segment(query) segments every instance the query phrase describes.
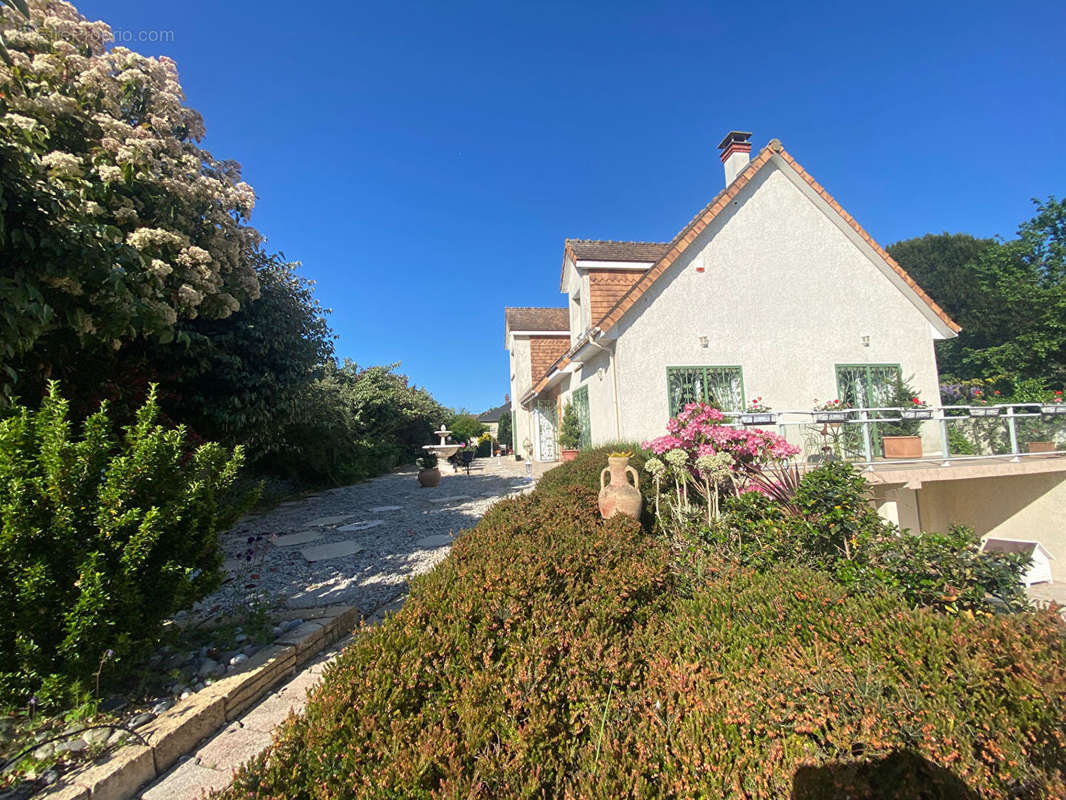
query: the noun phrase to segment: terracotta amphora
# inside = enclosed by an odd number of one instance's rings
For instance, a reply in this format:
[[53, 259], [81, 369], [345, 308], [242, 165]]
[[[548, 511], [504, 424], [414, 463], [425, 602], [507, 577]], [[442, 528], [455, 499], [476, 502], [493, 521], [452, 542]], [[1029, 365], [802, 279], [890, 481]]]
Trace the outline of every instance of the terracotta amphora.
[[[639, 476], [636, 469], [628, 465], [628, 456], [608, 456], [609, 466], [601, 471], [601, 489], [599, 493], [599, 511], [606, 520], [619, 512], [639, 520], [642, 500], [639, 488]], [[627, 481], [627, 474], [632, 474], [633, 486]], [[610, 482], [606, 483], [606, 477], [610, 473]]]

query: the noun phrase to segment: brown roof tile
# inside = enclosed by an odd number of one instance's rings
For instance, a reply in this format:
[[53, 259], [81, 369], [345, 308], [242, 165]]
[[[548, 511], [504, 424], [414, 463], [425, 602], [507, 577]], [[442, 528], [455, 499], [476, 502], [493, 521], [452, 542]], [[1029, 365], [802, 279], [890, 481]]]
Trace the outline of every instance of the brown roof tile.
[[510, 307], [505, 309], [505, 323], [507, 331], [569, 331], [569, 310], [565, 307]]
[[607, 261], [634, 262], [653, 262], [659, 260], [669, 248], [669, 243], [612, 241], [576, 239], [566, 239], [566, 246], [575, 259]]

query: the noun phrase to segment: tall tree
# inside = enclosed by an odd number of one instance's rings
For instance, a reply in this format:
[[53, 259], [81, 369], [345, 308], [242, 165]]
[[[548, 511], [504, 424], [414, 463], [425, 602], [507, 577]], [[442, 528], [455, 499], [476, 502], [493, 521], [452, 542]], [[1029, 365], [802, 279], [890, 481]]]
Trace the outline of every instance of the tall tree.
[[959, 337], [964, 365], [975, 374], [1008, 376], [1020, 379], [1040, 379], [1055, 386], [1066, 384], [1066, 201], [1051, 197], [1045, 202], [1034, 201], [1038, 213], [1020, 227], [1017, 238], [984, 252], [975, 265], [975, 281], [970, 328]]
[[[948, 314], [968, 332], [974, 322], [973, 304], [977, 261], [987, 251], [997, 246], [995, 239], [979, 239], [967, 234], [925, 234], [921, 237], [901, 241], [889, 246], [886, 250]], [[936, 342], [936, 350], [939, 369], [944, 374], [960, 376], [966, 372], [962, 359], [962, 346], [958, 338]]]
[[122, 47], [104, 48], [112, 35], [106, 23], [86, 21], [71, 5], [53, 0], [30, 0], [30, 21], [11, 14], [0, 15], [0, 27], [11, 65], [0, 64], [0, 308], [0, 361], [9, 384], [16, 378], [15, 359], [47, 376], [55, 363], [96, 348], [117, 349], [145, 335], [169, 341], [180, 319], [225, 317], [259, 294], [252, 255], [261, 237], [247, 222], [256, 198], [234, 162], [217, 159], [197, 144], [205, 133], [201, 116], [186, 105], [173, 60], [148, 58]]
[[963, 328], [958, 338], [936, 343], [940, 373], [958, 378], [1001, 377], [1014, 380], [1037, 379], [1048, 385], [1061, 386], [1066, 380], [1066, 202], [1051, 197], [1045, 202], [1034, 201], [1037, 214], [1020, 226], [1017, 238], [1002, 243], [961, 234], [930, 235], [897, 243], [887, 250]]

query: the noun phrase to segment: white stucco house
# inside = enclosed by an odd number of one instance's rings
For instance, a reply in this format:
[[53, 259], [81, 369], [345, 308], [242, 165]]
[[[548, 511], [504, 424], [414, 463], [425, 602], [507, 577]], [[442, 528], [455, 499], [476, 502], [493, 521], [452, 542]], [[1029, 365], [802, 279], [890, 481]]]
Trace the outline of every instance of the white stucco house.
[[955, 336], [959, 328], [775, 138], [752, 159], [748, 133], [730, 132], [720, 144], [726, 186], [667, 243], [565, 240], [560, 283], [567, 304], [559, 308], [507, 308], [505, 318], [506, 346], [510, 354], [511, 406], [516, 453], [538, 460], [556, 459], [558, 422], [563, 404], [572, 401], [579, 410], [587, 444], [644, 439], [663, 434], [667, 420], [688, 401], [713, 400], [725, 410], [741, 411], [756, 396], [774, 409], [811, 409], [816, 402], [838, 398], [852, 406], [876, 406], [900, 375], [931, 405], [939, 401], [934, 341]]

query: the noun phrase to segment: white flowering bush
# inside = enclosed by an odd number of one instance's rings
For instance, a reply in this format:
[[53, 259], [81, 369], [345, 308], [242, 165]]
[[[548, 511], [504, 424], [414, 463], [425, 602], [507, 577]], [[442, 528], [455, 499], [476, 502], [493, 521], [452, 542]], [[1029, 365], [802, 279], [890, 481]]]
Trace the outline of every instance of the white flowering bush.
[[0, 286], [0, 304], [10, 312], [0, 315], [0, 357], [7, 379], [14, 379], [17, 360], [34, 351], [33, 365], [47, 375], [50, 363], [90, 344], [115, 349], [144, 334], [168, 342], [179, 319], [226, 317], [259, 293], [251, 256], [261, 238], [247, 223], [256, 197], [235, 162], [219, 160], [197, 145], [205, 131], [200, 114], [186, 106], [175, 63], [166, 57], [149, 58], [122, 47], [105, 48], [112, 35], [104, 22], [89, 22], [70, 4], [53, 0], [31, 0], [29, 21], [9, 9], [0, 12], [0, 29], [11, 63], [0, 62], [0, 257], [5, 271]]

